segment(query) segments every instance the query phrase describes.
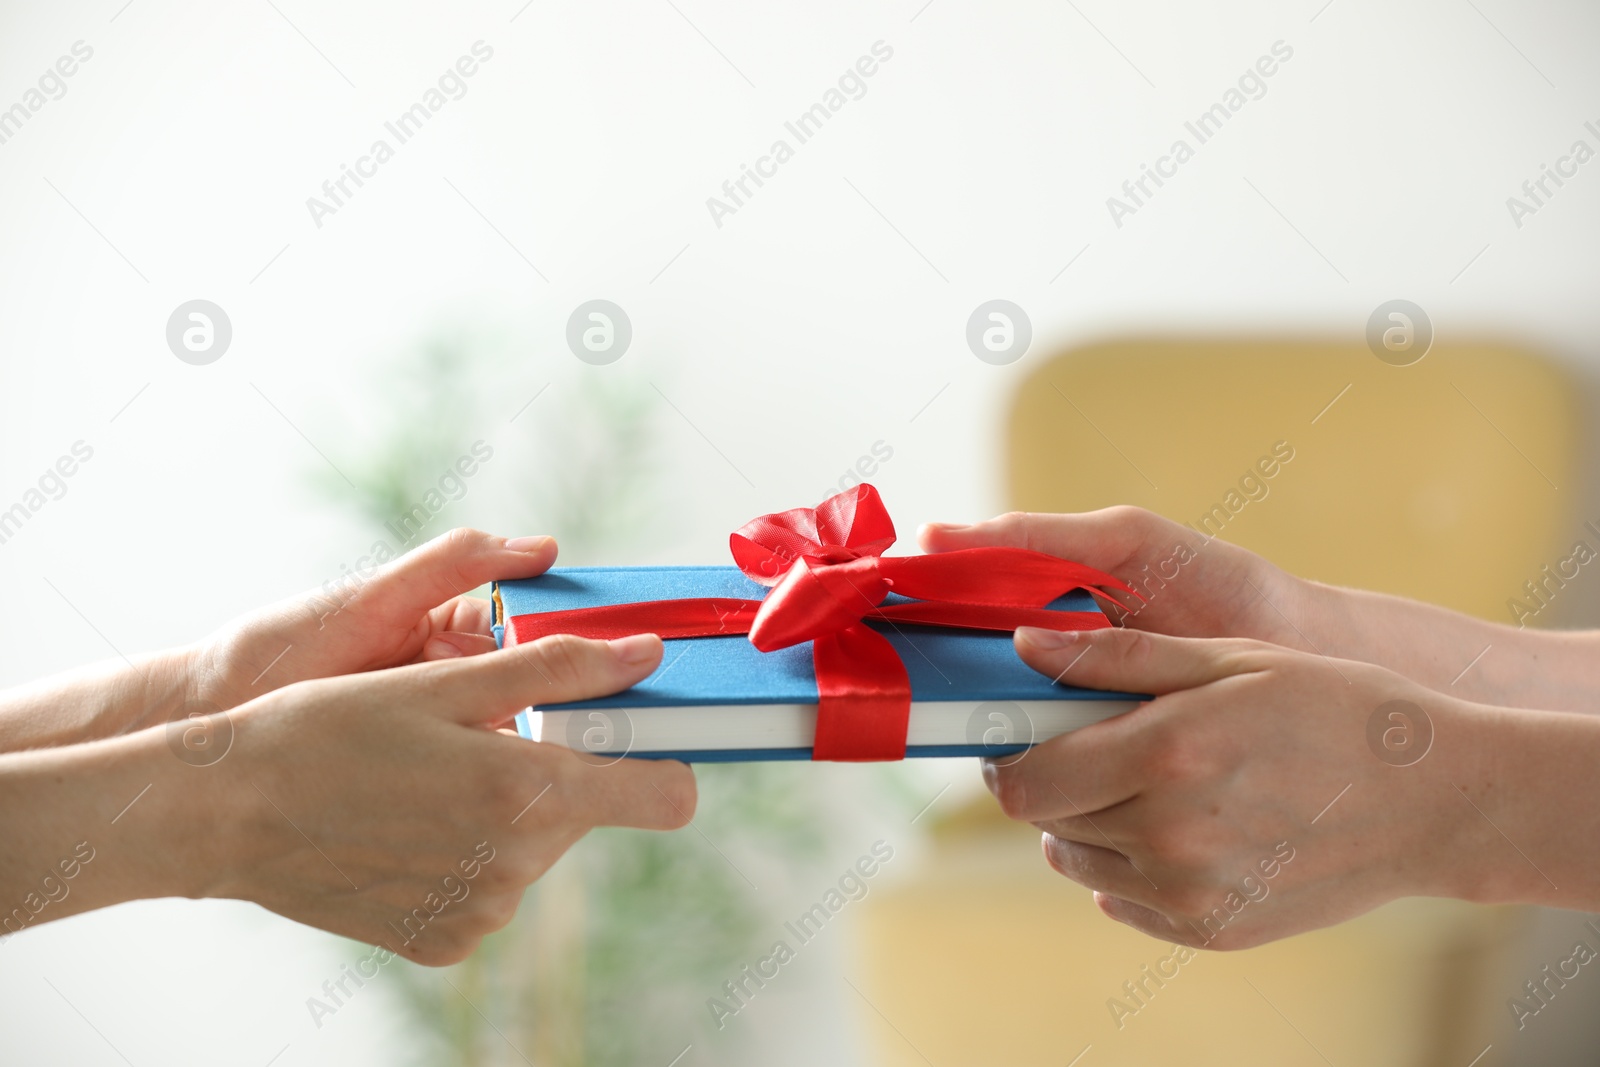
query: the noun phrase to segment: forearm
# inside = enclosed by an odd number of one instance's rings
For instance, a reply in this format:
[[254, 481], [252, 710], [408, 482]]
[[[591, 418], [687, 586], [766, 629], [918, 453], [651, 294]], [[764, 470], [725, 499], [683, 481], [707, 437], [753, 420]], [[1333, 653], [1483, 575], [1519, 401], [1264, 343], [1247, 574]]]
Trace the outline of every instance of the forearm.
[[1302, 636], [1322, 654], [1381, 665], [1438, 691], [1483, 704], [1500, 707], [1600, 713], [1600, 633], [1589, 631], [1543, 631], [1517, 628], [1477, 619], [1433, 605], [1379, 593], [1301, 582], [1295, 624]]
[[[1472, 706], [1435, 724], [1441, 810], [1449, 813], [1459, 830], [1450, 849], [1440, 851], [1453, 868], [1451, 895], [1484, 903], [1535, 903], [1592, 912], [1600, 909], [1600, 857], [1591, 846], [1600, 828], [1600, 716]], [[1431, 754], [1417, 768], [1426, 767]]]
[[6, 846], [0, 853], [0, 938], [57, 918], [130, 900], [174, 895], [203, 896], [206, 841], [216, 839], [198, 821], [209, 818], [208, 805], [194, 802], [194, 770], [168, 753], [161, 730], [147, 730], [133, 736], [84, 744], [0, 755], [0, 835]]
[[182, 648], [93, 664], [0, 692], [0, 752], [15, 752], [27, 749], [63, 745], [117, 736], [180, 717], [185, 706], [194, 696], [193, 649]]

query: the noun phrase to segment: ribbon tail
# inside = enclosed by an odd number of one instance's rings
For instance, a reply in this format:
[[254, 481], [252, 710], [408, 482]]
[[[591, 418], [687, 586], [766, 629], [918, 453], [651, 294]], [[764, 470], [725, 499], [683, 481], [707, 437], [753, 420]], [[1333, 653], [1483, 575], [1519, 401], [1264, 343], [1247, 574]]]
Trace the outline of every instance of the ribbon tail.
[[884, 635], [859, 622], [833, 633], [818, 637], [813, 641], [813, 656], [819, 695], [818, 718], [813, 750], [813, 760], [842, 761], [883, 761], [904, 759], [911, 698], [909, 678], [901, 659]]

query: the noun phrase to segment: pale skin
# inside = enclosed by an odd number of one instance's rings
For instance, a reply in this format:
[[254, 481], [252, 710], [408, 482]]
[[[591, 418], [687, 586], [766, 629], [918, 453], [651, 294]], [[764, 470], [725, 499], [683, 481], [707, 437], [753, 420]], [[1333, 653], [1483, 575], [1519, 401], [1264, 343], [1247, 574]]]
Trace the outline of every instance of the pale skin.
[[[1395, 597], [1325, 586], [1291, 576], [1259, 557], [1134, 507], [1074, 515], [1010, 514], [971, 526], [929, 525], [921, 531], [922, 547], [933, 552], [989, 545], [1020, 546], [1075, 559], [1129, 580], [1150, 598], [1137, 612], [1109, 611], [1123, 626], [1079, 635], [1024, 629], [1016, 634], [1017, 653], [1032, 667], [1069, 685], [1152, 694], [1156, 698], [1126, 714], [1044, 743], [1019, 760], [984, 762], [984, 778], [1008, 816], [1041, 828], [1046, 859], [1061, 874], [1089, 888], [1107, 916], [1169, 942], [1215, 949], [1243, 948], [1343, 921], [1398, 897], [1419, 895], [1600, 911], [1600, 774], [1600, 633], [1517, 630]], [[1434, 731], [1430, 749], [1410, 766], [1385, 762], [1368, 743], [1368, 723], [1376, 708], [1397, 699], [1423, 709]], [[1292, 852], [1266, 879], [1262, 863]]]
[[[669, 830], [687, 824], [697, 803], [694, 778], [681, 762], [635, 760], [591, 765], [567, 750], [506, 735], [510, 718], [530, 704], [588, 698], [616, 692], [646, 677], [660, 663], [661, 640], [649, 634], [607, 642], [559, 636], [499, 651], [489, 633], [489, 605], [465, 594], [492, 579], [537, 576], [554, 562], [557, 547], [549, 537], [507, 539], [458, 529], [377, 570], [356, 589], [335, 599], [298, 597], [247, 616], [193, 646], [88, 667], [0, 694], [0, 919], [12, 918], [0, 935], [116, 902], [166, 896], [237, 898], [427, 964], [456, 963], [513, 916], [524, 889], [590, 829], [603, 824]], [[178, 758], [167, 724], [195, 712], [227, 715], [200, 724], [233, 740], [220, 759], [200, 765]], [[400, 924], [420, 907], [426, 923]]]
[[[1093, 890], [1107, 915], [1160, 938], [1215, 949], [1241, 948], [1334, 923], [1406, 894], [1600, 909], [1600, 861], [1586, 845], [1600, 828], [1600, 715], [1600, 634], [1517, 631], [1401, 599], [1304, 582], [1244, 551], [1131, 507], [1080, 515], [1007, 515], [975, 526], [923, 528], [928, 552], [1002, 543], [1056, 553], [1127, 578], [1150, 597], [1135, 613], [1111, 612], [1125, 627], [1076, 636], [1022, 629], [1016, 649], [1032, 667], [1071, 684], [1154, 694], [1134, 712], [1043, 744], [1012, 764], [985, 764], [985, 777], [1007, 814], [1040, 827], [1050, 865]], [[282, 914], [435, 964], [457, 961], [511, 917], [523, 889], [593, 825], [668, 829], [686, 824], [695, 807], [694, 778], [683, 764], [628, 760], [604, 767], [496, 732], [522, 706], [612, 693], [645, 677], [660, 660], [660, 642], [649, 634], [608, 643], [561, 637], [495, 652], [485, 603], [462, 595], [492, 578], [534, 576], [554, 562], [554, 542], [456, 531], [383, 568], [336, 606], [298, 598], [259, 612], [188, 648], [104, 664], [0, 694], [0, 907], [26, 909], [30, 925], [121, 901], [169, 895], [251, 899]], [[1393, 699], [1425, 710], [1435, 735], [1424, 757], [1405, 767], [1382, 761], [1366, 740], [1372, 712]], [[173, 754], [167, 724], [195, 708], [228, 712], [233, 745], [216, 764], [194, 767]], [[487, 846], [495, 856], [418, 937], [402, 942], [393, 925]], [[1271, 891], [1235, 909], [1247, 876]]]

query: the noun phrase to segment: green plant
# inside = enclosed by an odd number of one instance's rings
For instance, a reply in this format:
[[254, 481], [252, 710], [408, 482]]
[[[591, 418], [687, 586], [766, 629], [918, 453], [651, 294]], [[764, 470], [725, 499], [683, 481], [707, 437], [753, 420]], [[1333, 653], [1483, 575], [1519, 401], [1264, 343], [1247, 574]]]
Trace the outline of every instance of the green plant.
[[[464, 962], [443, 972], [392, 963], [419, 1033], [418, 1062], [580, 1064], [668, 1063], [689, 1043], [697, 1044], [693, 1064], [747, 1062], [746, 1037], [709, 1034], [705, 1000], [752, 958], [752, 949], [766, 951], [779, 924], [769, 890], [817, 868], [831, 833], [818, 778], [804, 763], [699, 766], [701, 800], [694, 828], [670, 835], [607, 828], [591, 834], [530, 890], [516, 919]], [[418, 500], [470, 442], [493, 430], [498, 476], [515, 469], [515, 492], [475, 498], [471, 510], [479, 525], [505, 522], [505, 530], [553, 532], [562, 542], [562, 563], [605, 562], [671, 536], [660, 524], [664, 472], [654, 467], [656, 390], [609, 369], [577, 367], [509, 424], [498, 408], [505, 381], [518, 377], [509, 345], [464, 335], [428, 343], [386, 369], [387, 409], [366, 441], [366, 457], [348, 467], [356, 492], [337, 481], [338, 498], [376, 527]]]

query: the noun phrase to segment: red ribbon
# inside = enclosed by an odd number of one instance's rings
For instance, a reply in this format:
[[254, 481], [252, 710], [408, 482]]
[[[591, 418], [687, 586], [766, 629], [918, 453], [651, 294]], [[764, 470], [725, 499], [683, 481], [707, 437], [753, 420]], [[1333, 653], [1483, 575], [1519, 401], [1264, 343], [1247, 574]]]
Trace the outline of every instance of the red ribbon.
[[[757, 517], [730, 536], [730, 550], [741, 572], [773, 590], [762, 600], [699, 598], [653, 601], [514, 616], [508, 620], [511, 642], [521, 643], [559, 632], [605, 639], [652, 631], [666, 639], [743, 634], [763, 653], [811, 640], [820, 702], [812, 759], [842, 761], [900, 760], [904, 756], [911, 695], [906, 669], [890, 642], [864, 620], [1008, 632], [1025, 625], [1060, 630], [1102, 629], [1111, 625], [1102, 613], [1055, 611], [1044, 606], [1073, 590], [1137, 592], [1105, 572], [1042, 553], [1010, 547], [983, 547], [922, 556], [883, 557], [896, 538], [892, 522], [875, 488], [864, 483], [816, 506]], [[884, 606], [889, 591], [913, 600]]]

